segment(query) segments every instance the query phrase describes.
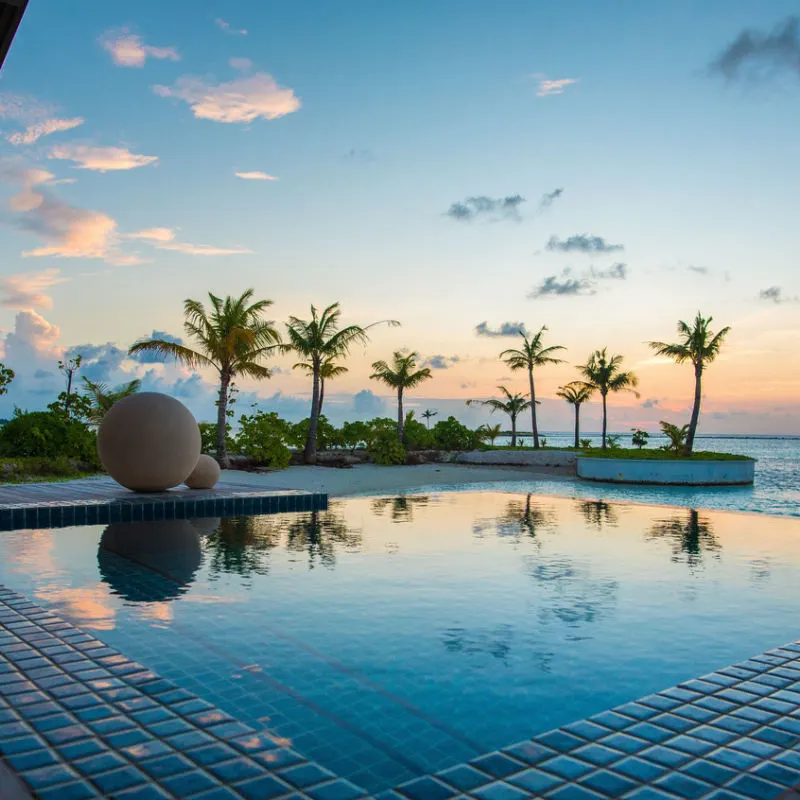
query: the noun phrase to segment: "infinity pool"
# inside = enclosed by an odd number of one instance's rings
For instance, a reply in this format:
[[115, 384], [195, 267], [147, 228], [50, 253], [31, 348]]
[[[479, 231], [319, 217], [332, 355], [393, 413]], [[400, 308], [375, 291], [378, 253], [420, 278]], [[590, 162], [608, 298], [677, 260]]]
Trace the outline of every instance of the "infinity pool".
[[800, 520], [490, 492], [446, 493], [332, 501], [329, 511], [232, 519], [120, 524], [0, 534], [0, 582], [53, 609], [125, 653], [249, 723], [265, 726], [307, 757], [375, 792], [702, 674], [799, 637], [797, 602], [800, 580]]

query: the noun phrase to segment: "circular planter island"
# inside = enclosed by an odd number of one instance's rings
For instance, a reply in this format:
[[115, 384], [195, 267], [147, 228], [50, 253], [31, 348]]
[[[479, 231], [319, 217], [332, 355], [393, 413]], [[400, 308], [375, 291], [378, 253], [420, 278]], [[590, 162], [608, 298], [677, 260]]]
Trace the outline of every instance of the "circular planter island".
[[722, 459], [704, 458], [641, 458], [577, 456], [577, 476], [582, 479], [601, 482], [695, 486], [745, 485], [754, 483], [755, 460], [743, 457]]

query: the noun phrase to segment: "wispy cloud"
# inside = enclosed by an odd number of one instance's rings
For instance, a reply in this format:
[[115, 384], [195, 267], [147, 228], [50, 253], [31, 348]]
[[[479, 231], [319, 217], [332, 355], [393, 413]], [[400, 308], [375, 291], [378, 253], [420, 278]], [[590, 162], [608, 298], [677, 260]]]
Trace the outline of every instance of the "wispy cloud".
[[280, 179], [262, 171], [247, 171], [245, 172], [235, 172], [236, 177], [246, 180], [275, 181]]
[[448, 369], [461, 360], [459, 356], [448, 356], [440, 354], [436, 354], [427, 358], [423, 361], [422, 366], [440, 370]]
[[99, 38], [100, 45], [111, 55], [112, 60], [116, 65], [126, 67], [143, 67], [148, 58], [163, 60], [180, 61], [180, 55], [174, 47], [157, 47], [144, 44], [141, 36], [133, 34], [126, 27], [107, 31]]
[[573, 252], [582, 253], [590, 255], [595, 254], [603, 254], [623, 250], [625, 246], [618, 244], [609, 244], [603, 237], [585, 234], [571, 235], [567, 239], [561, 240], [555, 236], [551, 237], [546, 246], [547, 250], [552, 251], [565, 252], [569, 253]]
[[643, 408], [655, 408], [659, 406], [660, 401], [655, 398], [646, 398], [641, 404]]
[[563, 269], [559, 275], [552, 275], [545, 277], [527, 296], [532, 299], [560, 296], [584, 296], [597, 294], [600, 281], [615, 280], [624, 280], [629, 276], [626, 264], [619, 262], [605, 269], [590, 268], [587, 272], [576, 274], [569, 268]]
[[493, 198], [486, 196], [476, 196], [468, 197], [464, 201], [453, 203], [445, 214], [454, 220], [470, 222], [479, 218], [498, 220], [508, 220], [520, 222], [522, 218], [519, 211], [521, 204], [525, 202], [525, 198], [518, 194], [501, 198]]
[[225, 20], [217, 17], [214, 22], [217, 27], [226, 33], [234, 35], [240, 35], [244, 36], [248, 34], [247, 29], [239, 29], [232, 27], [230, 23]]
[[796, 296], [793, 297], [785, 295], [782, 288], [778, 286], [772, 286], [759, 291], [759, 299], [763, 300], [770, 301], [776, 304], [789, 303], [795, 303], [800, 302], [800, 298]]
[[800, 16], [790, 16], [775, 27], [772, 32], [768, 33], [752, 29], [744, 29], [710, 65], [711, 71], [721, 74], [730, 81], [744, 76], [751, 77], [761, 77], [782, 72], [788, 72], [800, 78]]
[[552, 79], [541, 73], [536, 73], [530, 76], [537, 81], [538, 86], [536, 93], [538, 97], [544, 97], [562, 94], [567, 87], [577, 83], [579, 79], [573, 78]]
[[0, 119], [12, 121], [22, 126], [23, 130], [5, 134], [7, 140], [14, 145], [31, 145], [41, 138], [55, 133], [73, 129], [84, 123], [84, 119], [80, 117], [64, 118], [57, 116], [55, 108], [41, 102], [32, 96], [6, 92], [0, 94]]
[[163, 227], [155, 227], [124, 235], [124, 238], [143, 241], [159, 250], [172, 251], [190, 255], [211, 256], [226, 255], [249, 254], [253, 252], [249, 249], [237, 247], [219, 247], [211, 245], [189, 243], [176, 241], [176, 233], [174, 229]]
[[492, 338], [507, 337], [515, 337], [521, 335], [528, 335], [528, 332], [523, 322], [507, 321], [501, 323], [497, 328], [491, 328], [486, 320], [475, 326], [475, 333], [479, 336]]
[[563, 188], [557, 188], [550, 192], [543, 194], [539, 203], [539, 210], [542, 211], [552, 206], [555, 201], [560, 198], [563, 193]]
[[48, 154], [49, 159], [67, 160], [76, 163], [76, 168], [102, 172], [122, 170], [128, 170], [157, 163], [159, 157], [136, 154], [124, 147], [99, 147], [84, 145], [67, 144], [52, 147]]
[[194, 76], [185, 76], [178, 79], [172, 86], [156, 85], [152, 90], [159, 96], [180, 99], [189, 104], [195, 117], [201, 119], [207, 119], [222, 123], [248, 123], [260, 118], [272, 120], [297, 111], [301, 106], [301, 102], [292, 89], [279, 86], [271, 75], [258, 72], [252, 75], [240, 77], [228, 82], [218, 82], [214, 79]]
[[66, 280], [65, 278], [61, 277], [58, 269], [53, 268], [40, 272], [19, 274], [10, 276], [0, 279], [0, 305], [6, 308], [21, 310], [40, 309], [51, 309], [53, 304], [52, 298], [46, 293], [49, 288]]

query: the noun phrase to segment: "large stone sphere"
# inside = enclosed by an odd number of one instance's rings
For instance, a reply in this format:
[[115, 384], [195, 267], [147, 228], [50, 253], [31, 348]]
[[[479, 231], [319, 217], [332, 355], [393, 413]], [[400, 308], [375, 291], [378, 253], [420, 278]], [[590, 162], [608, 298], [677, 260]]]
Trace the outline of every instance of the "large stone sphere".
[[183, 404], [168, 395], [150, 392], [141, 392], [127, 397], [114, 404], [105, 415], [99, 427], [97, 444], [100, 461], [111, 476], [119, 483], [129, 489], [142, 492], [166, 490], [182, 483], [193, 471], [200, 457], [201, 439], [197, 421]]
[[197, 530], [188, 520], [166, 520], [162, 521], [114, 523], [108, 525], [101, 536], [98, 551], [98, 564], [102, 580], [124, 599], [135, 602], [153, 602], [173, 599], [186, 592], [202, 562], [202, 550]]
[[220, 479], [221, 471], [220, 467], [215, 459], [205, 454], [201, 454], [194, 469], [184, 482], [187, 487], [191, 489], [210, 489], [214, 487]]

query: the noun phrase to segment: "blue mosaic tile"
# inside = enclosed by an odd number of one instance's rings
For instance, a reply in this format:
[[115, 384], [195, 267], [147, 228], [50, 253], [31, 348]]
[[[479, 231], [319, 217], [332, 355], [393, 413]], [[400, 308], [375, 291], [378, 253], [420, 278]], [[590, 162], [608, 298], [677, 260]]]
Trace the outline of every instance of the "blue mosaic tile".
[[[233, 760], [215, 764], [209, 766], [208, 769], [223, 782], [227, 784], [255, 777], [263, 773], [262, 769], [254, 762], [242, 756], [233, 759]], [[316, 767], [316, 765], [309, 764], [304, 766], [323, 772], [322, 768]], [[309, 785], [320, 781], [315, 780], [303, 785]], [[304, 767], [296, 767], [297, 771]], [[328, 773], [329, 777], [336, 777], [329, 773]]]
[[117, 754], [110, 751], [106, 751], [86, 758], [70, 762], [74, 767], [84, 775], [89, 776], [125, 766], [127, 762]]
[[562, 755], [541, 763], [540, 768], [553, 773], [567, 780], [574, 780], [592, 771], [595, 767], [584, 762], [566, 755]]
[[496, 781], [487, 785], [474, 790], [471, 794], [472, 797], [480, 798], [480, 800], [520, 800], [529, 796], [526, 792], [502, 781]]
[[563, 778], [554, 774], [545, 772], [537, 768], [531, 768], [515, 775], [509, 778], [508, 782], [519, 788], [536, 793], [546, 792], [564, 783]]
[[625, 753], [609, 748], [599, 744], [590, 744], [572, 751], [572, 754], [598, 766], [605, 766], [626, 757]]
[[603, 770], [581, 779], [580, 783], [585, 786], [604, 795], [611, 797], [619, 797], [635, 788], [638, 784], [634, 781], [610, 771]]
[[492, 777], [483, 772], [465, 764], [462, 764], [436, 774], [436, 777], [461, 791], [468, 791], [492, 781]]
[[336, 777], [333, 773], [313, 763], [306, 763], [301, 765], [290, 767], [281, 771], [280, 775], [283, 779], [300, 788], [307, 787]]
[[674, 731], [649, 723], [640, 723], [626, 729], [626, 733], [636, 736], [652, 743], [660, 743], [674, 736]]
[[722, 785], [736, 776], [737, 772], [729, 768], [714, 763], [710, 761], [700, 759], [683, 766], [682, 771], [698, 779], [705, 781], [710, 784], [717, 785]]
[[601, 800], [602, 796], [588, 789], [578, 785], [573, 784], [569, 784], [550, 793], [548, 797], [558, 800]]
[[503, 752], [528, 764], [536, 764], [554, 755], [555, 751], [542, 745], [532, 741], [526, 741], [504, 748]]
[[785, 788], [775, 784], [762, 778], [751, 775], [742, 775], [730, 783], [726, 788], [744, 795], [755, 800], [774, 800]]
[[[348, 781], [343, 779], [338, 779], [328, 783], [319, 785], [309, 789], [305, 792], [315, 800], [354, 800], [365, 796], [365, 792], [360, 788]], [[261, 794], [252, 796], [254, 800], [266, 800], [271, 795], [262, 793]], [[244, 794], [243, 788], [240, 784], [236, 789]], [[262, 780], [265, 780], [272, 776], [267, 776]]]
[[800, 769], [794, 769], [769, 761], [761, 764], [753, 770], [754, 774], [761, 778], [768, 780], [785, 787], [800, 786]]
[[499, 752], [494, 752], [473, 760], [470, 762], [472, 766], [496, 778], [503, 778], [520, 771], [525, 768], [525, 764]]
[[659, 745], [652, 748], [641, 754], [642, 757], [646, 759], [668, 767], [675, 768], [685, 763], [690, 760], [690, 756], [682, 752]]
[[154, 785], [145, 785], [118, 792], [115, 797], [115, 800], [171, 800], [171, 795], [167, 794], [164, 790]]
[[397, 787], [400, 794], [413, 800], [447, 800], [453, 797], [458, 793], [455, 790], [438, 780], [430, 776], [426, 776], [414, 780]]
[[85, 781], [71, 781], [71, 782], [46, 789], [42, 789], [37, 792], [38, 800], [88, 800], [92, 798], [100, 797], [100, 795], [90, 784]]
[[26, 783], [36, 791], [47, 787], [77, 779], [78, 774], [63, 764], [55, 764], [22, 772], [21, 776]]
[[[584, 744], [584, 740], [560, 730], [556, 730], [536, 737], [536, 741], [556, 751], [563, 752], [573, 749]], [[591, 719], [597, 720], [596, 717]]]
[[188, 797], [193, 795], [220, 786], [211, 776], [200, 770], [193, 770], [193, 771], [162, 778], [161, 782], [171, 793], [178, 797]]

